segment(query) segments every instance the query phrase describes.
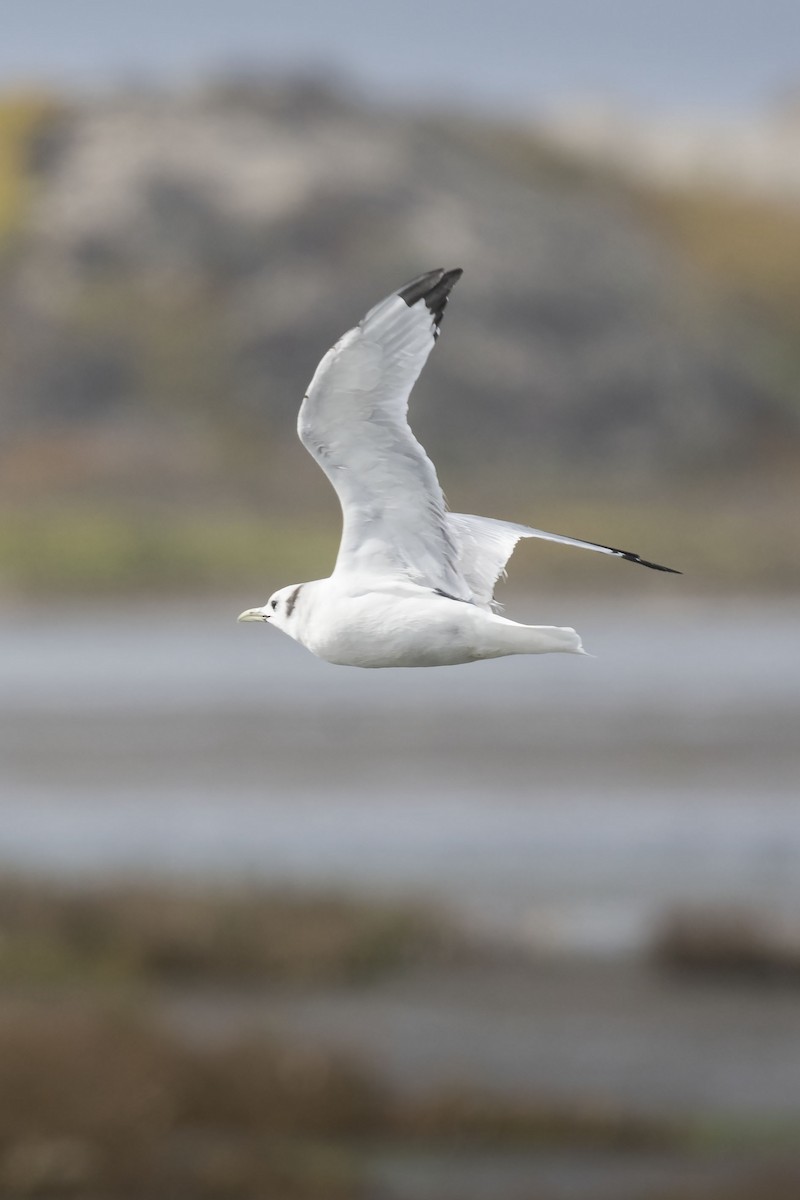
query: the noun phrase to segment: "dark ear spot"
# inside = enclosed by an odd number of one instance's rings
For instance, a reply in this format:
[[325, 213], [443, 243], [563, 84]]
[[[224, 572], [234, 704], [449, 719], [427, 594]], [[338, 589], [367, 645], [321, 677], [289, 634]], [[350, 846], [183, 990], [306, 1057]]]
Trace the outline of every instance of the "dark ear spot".
[[287, 600], [286, 613], [287, 618], [291, 617], [295, 607], [302, 585], [298, 585], [290, 595]]

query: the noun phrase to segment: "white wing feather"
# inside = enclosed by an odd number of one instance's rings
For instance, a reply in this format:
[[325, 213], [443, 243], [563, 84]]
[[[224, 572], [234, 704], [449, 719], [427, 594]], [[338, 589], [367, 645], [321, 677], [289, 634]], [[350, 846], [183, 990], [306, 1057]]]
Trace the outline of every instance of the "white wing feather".
[[645, 560], [635, 553], [490, 518], [448, 513], [434, 467], [407, 424], [408, 396], [434, 344], [449, 293], [462, 272], [437, 269], [417, 278], [371, 309], [357, 327], [345, 334], [321, 360], [301, 407], [298, 422], [299, 438], [324, 471], [338, 495], [343, 515], [343, 533], [333, 577], [404, 579], [491, 610], [494, 587], [520, 538], [538, 538], [623, 558], [660, 571], [673, 570]]
[[518, 542], [524, 538], [534, 538], [585, 549], [624, 559], [657, 570], [672, 573], [681, 573], [672, 569], [643, 559], [636, 553], [540, 530], [522, 525], [474, 515], [447, 513], [447, 520], [457, 547], [457, 564], [468, 585], [475, 603], [484, 608], [491, 609], [493, 605], [493, 590]]
[[457, 554], [435, 468], [407, 424], [408, 396], [433, 346], [448, 293], [462, 272], [437, 270], [419, 278], [373, 308], [356, 328], [345, 334], [323, 358], [311, 382], [299, 414], [298, 429], [300, 439], [324, 471], [338, 495], [343, 515], [343, 534], [333, 576], [399, 577], [466, 599], [470, 595], [457, 566]]

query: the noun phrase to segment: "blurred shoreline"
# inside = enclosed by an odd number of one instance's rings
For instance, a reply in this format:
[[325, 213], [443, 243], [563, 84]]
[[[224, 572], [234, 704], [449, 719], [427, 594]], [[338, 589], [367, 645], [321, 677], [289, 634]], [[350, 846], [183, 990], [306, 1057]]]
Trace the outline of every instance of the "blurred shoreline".
[[[20, 877], [0, 880], [0, 1083], [37, 1105], [34, 1135], [25, 1109], [0, 1108], [3, 1173], [0, 1194], [29, 1194], [44, 1182], [57, 1193], [105, 1182], [104, 1194], [126, 1194], [142, 1183], [212, 1189], [224, 1164], [227, 1197], [251, 1197], [275, 1175], [309, 1198], [356, 1200], [365, 1188], [402, 1196], [489, 1195], [496, 1189], [525, 1198], [535, 1186], [581, 1199], [673, 1196], [721, 1200], [734, 1178], [742, 1196], [790, 1197], [797, 1177], [796, 1138], [800, 1120], [797, 979], [773, 987], [757, 974], [683, 976], [657, 960], [635, 962], [532, 956], [466, 937], [434, 910], [342, 895], [169, 883], [62, 884]], [[121, 1160], [112, 1151], [121, 1132], [128, 1150]]]

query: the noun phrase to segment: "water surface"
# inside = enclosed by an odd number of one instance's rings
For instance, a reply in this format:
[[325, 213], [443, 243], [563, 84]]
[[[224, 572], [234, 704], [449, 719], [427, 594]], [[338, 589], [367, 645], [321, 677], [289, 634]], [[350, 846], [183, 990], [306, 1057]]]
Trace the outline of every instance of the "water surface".
[[51, 607], [6, 612], [0, 620], [0, 860], [14, 866], [49, 870], [199, 872], [442, 896], [476, 920], [539, 940], [616, 950], [636, 943], [655, 912], [676, 901], [715, 899], [800, 907], [800, 690], [800, 614], [789, 602], [694, 600], [678, 603], [642, 597], [633, 600], [516, 602], [510, 612], [522, 619], [575, 624], [595, 658], [550, 655], [428, 670], [362, 671], [321, 663], [274, 629], [234, 624], [238, 604], [109, 606], [90, 610]]

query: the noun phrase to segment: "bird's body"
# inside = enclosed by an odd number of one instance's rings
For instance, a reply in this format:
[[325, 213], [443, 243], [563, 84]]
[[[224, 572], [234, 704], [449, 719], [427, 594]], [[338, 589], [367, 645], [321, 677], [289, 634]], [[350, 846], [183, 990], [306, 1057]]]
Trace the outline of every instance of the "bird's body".
[[[441, 595], [426, 587], [389, 578], [345, 582], [332, 577], [276, 592], [277, 607], [271, 620], [283, 628], [290, 625], [291, 635], [316, 655], [334, 664], [368, 667], [423, 667], [452, 665], [513, 654], [564, 651], [581, 652], [580, 638], [572, 629], [521, 625], [473, 604]], [[293, 610], [287, 620], [287, 605], [294, 594]]]
[[492, 590], [520, 538], [538, 538], [590, 549], [669, 572], [628, 552], [489, 518], [448, 513], [434, 467], [408, 427], [406, 414], [409, 393], [436, 339], [449, 293], [462, 272], [438, 270], [419, 277], [376, 306], [323, 357], [301, 406], [298, 425], [300, 439], [325, 472], [337, 492], [343, 512], [343, 536], [332, 577], [282, 588], [261, 608], [247, 610], [239, 619], [270, 621], [314, 653], [332, 663], [364, 667], [444, 666], [509, 655], [555, 652], [583, 653], [580, 637], [570, 628], [520, 625], [496, 613]]

